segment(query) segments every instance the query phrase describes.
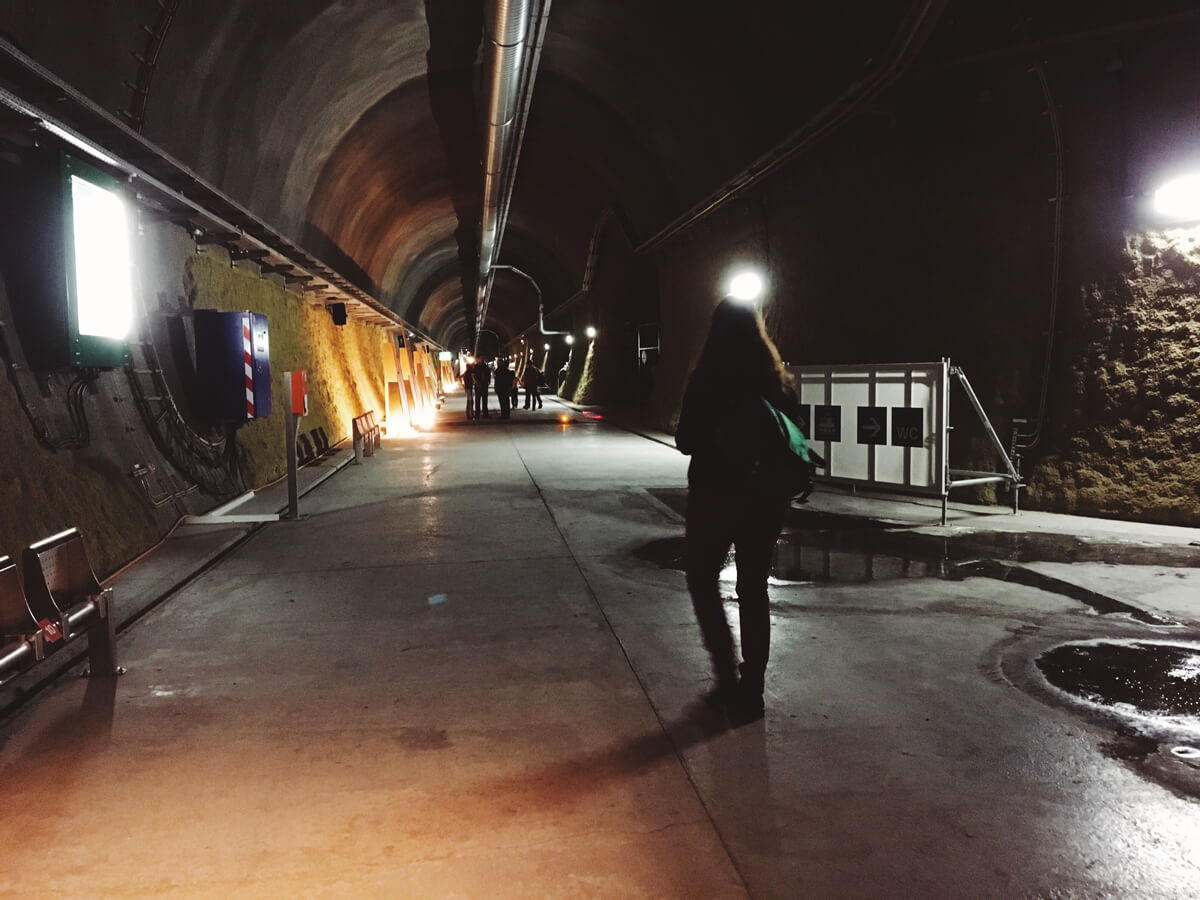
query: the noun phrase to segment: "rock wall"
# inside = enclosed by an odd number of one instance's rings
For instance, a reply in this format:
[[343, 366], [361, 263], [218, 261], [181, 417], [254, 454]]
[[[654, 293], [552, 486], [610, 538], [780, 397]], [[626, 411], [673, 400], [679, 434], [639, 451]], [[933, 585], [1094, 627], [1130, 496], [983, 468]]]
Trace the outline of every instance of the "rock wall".
[[1063, 422], [1051, 438], [1052, 451], [1029, 472], [1029, 499], [1040, 507], [1087, 515], [1141, 519], [1174, 524], [1200, 525], [1200, 232], [1192, 228], [1163, 232], [1145, 232], [1127, 235], [1124, 248], [1125, 269], [1079, 289], [1079, 302], [1083, 312], [1066, 350], [1072, 362], [1058, 399]]

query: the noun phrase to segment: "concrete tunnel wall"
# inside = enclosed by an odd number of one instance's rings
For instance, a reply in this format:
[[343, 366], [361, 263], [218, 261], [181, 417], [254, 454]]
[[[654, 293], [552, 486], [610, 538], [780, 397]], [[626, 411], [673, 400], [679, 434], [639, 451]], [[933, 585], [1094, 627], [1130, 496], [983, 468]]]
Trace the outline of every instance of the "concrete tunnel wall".
[[[974, 4], [989, 33], [953, 5], [914, 69], [843, 127], [707, 218], [648, 253], [633, 248], [806, 119], [862, 72], [862, 60], [882, 50], [909, 4], [896, 1], [867, 22], [766, 1], [735, 22], [702, 15], [685, 21], [635, 0], [555, 0], [501, 259], [536, 274], [545, 295], [548, 328], [573, 328], [578, 339], [564, 393], [578, 402], [635, 406], [650, 423], [669, 429], [725, 274], [736, 261], [764, 264], [772, 287], [764, 312], [785, 359], [795, 364], [918, 361], [948, 356], [966, 370], [1006, 442], [1013, 418], [1035, 416], [1049, 321], [1055, 145], [1028, 51], [1012, 52], [1011, 10]], [[221, 14], [184, 2], [160, 60], [145, 132], [204, 176], [449, 343], [465, 339], [454, 235], [470, 193], [448, 154], [447, 134], [470, 142], [470, 121], [444, 129], [446, 112], [428, 99], [426, 3], [274, 3], [237, 0]], [[1061, 125], [1066, 180], [1062, 258], [1045, 435], [1023, 464], [1031, 485], [1022, 502], [1044, 509], [1200, 525], [1200, 385], [1196, 362], [1200, 254], [1193, 235], [1160, 230], [1141, 211], [1145, 193], [1194, 155], [1200, 75], [1191, 64], [1196, 26], [1186, 23], [1049, 47], [1040, 55]], [[128, 104], [133, 51], [156, 5], [0, 2], [0, 25], [40, 60], [111, 111]], [[126, 452], [87, 461], [73, 451], [71, 467], [120, 499], [110, 517], [129, 523], [127, 549], [145, 546], [163, 529], [164, 511], [146, 510], [121, 468]], [[497, 278], [489, 327], [513, 336], [535, 319], [532, 291], [517, 278]], [[996, 463], [980, 431], [957, 415], [951, 457], [956, 467], [990, 468]], [[636, 327], [656, 323], [663, 348], [650, 393], [636, 366]], [[616, 215], [603, 229], [591, 293], [562, 314], [553, 309], [580, 288], [595, 221], [608, 209]], [[1069, 4], [1034, 16], [1031, 27], [1081, 31], [1068, 18], [1095, 5]], [[478, 16], [469, 0], [438, 5], [448, 21]], [[375, 353], [365, 339], [346, 350], [346, 372]], [[568, 356], [559, 337], [544, 366], [551, 381]], [[4, 484], [20, 479], [24, 462], [8, 457]], [[970, 50], [998, 46], [1011, 51], [974, 61]], [[593, 347], [582, 336], [587, 324], [601, 331]], [[448, 72], [463, 60], [439, 55]], [[1161, 2], [1144, 16], [1175, 9]]]
[[[392, 335], [384, 329], [351, 321], [343, 327], [334, 325], [329, 314], [283, 286], [279, 276], [261, 277], [253, 265], [234, 268], [224, 250], [208, 248], [198, 251], [190, 235], [177, 225], [145, 225], [135, 248], [140, 291], [148, 307], [147, 324], [173, 397], [188, 423], [200, 433], [213, 434], [194, 408], [204, 388], [194, 376], [195, 351], [191, 320], [194, 309], [249, 310], [268, 316], [273, 403], [271, 416], [241, 425], [233, 434], [233, 460], [224, 466], [225, 476], [199, 490], [158, 443], [144, 417], [138, 414], [130, 379], [123, 370], [104, 371], [85, 388], [81, 404], [90, 434], [82, 446], [52, 449], [38, 439], [34, 416], [51, 435], [66, 436], [73, 430], [61, 413], [71, 374], [29, 372], [19, 363], [23, 348], [20, 334], [0, 305], [6, 357], [11, 376], [0, 383], [0, 409], [4, 447], [0, 461], [0, 554], [17, 555], [26, 545], [69, 527], [79, 527], [97, 574], [107, 576], [160, 540], [183, 514], [203, 512], [243, 490], [254, 490], [285, 476], [285, 371], [305, 369], [309, 377], [309, 415], [300, 421], [300, 439], [315, 450], [321, 436], [333, 445], [349, 437], [351, 418], [373, 408], [382, 418]], [[150, 471], [140, 479], [132, 473], [138, 463]], [[8, 305], [22, 301], [5, 290]], [[0, 265], [0, 286], [6, 282]]]
[[[965, 369], [1004, 442], [1012, 434], [1012, 418], [1035, 417], [1050, 318], [1054, 212], [1054, 144], [1035, 76], [1019, 63], [961, 71], [953, 82], [920, 81], [902, 90], [886, 114], [864, 118], [652, 254], [655, 276], [630, 282], [630, 244], [615, 238], [607, 243], [589, 301], [548, 320], [553, 328], [601, 325], [600, 343], [622, 343], [619, 353], [602, 353], [582, 395], [578, 357], [566, 390], [577, 399], [609, 403], [626, 396], [636, 357], [634, 330], [639, 311], [660, 309], [662, 354], [647, 415], [654, 424], [672, 429], [683, 385], [706, 334], [709, 312], [722, 294], [722, 279], [738, 261], [762, 266], [771, 285], [763, 312], [785, 360], [798, 365], [950, 359]], [[1190, 62], [1192, 37], [1182, 35], [1129, 48], [1119, 59], [1090, 47], [1057, 59], [1050, 76], [1062, 128], [1066, 182], [1062, 250], [1044, 436], [1022, 465], [1029, 484], [1022, 503], [1047, 510], [1178, 524], [1200, 525], [1200, 229], [1171, 227], [1148, 213], [1148, 194], [1169, 176], [1200, 160], [1194, 99], [1200, 80]], [[951, 461], [957, 467], [995, 470], [997, 459], [961, 394], [954, 395]]]

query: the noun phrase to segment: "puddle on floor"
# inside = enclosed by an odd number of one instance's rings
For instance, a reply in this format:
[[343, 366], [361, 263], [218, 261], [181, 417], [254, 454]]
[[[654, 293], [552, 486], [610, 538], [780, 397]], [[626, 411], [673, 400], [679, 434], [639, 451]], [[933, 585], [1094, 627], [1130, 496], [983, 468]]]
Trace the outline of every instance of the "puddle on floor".
[[1042, 654], [1036, 661], [1037, 667], [1051, 685], [1078, 700], [1113, 711], [1126, 718], [1147, 719], [1193, 729], [1200, 737], [1200, 645], [1151, 641], [1114, 641], [1097, 640], [1062, 644]]
[[[1106, 542], [1088, 542], [1071, 535], [1058, 534], [989, 532], [949, 535], [923, 533], [866, 519], [837, 516], [804, 510], [793, 510], [784, 533], [779, 537], [771, 579], [773, 583], [860, 583], [895, 579], [988, 577], [1049, 591], [1088, 605], [1101, 614], [1121, 614], [1150, 625], [1176, 625], [1174, 621], [1080, 586], [1022, 567], [1026, 562], [1099, 562], [1115, 564], [1200, 568], [1200, 553], [1193, 549]], [[684, 540], [682, 536], [653, 541], [635, 550], [635, 556], [664, 568], [684, 569]], [[659, 490], [654, 496], [677, 509], [686, 504], [685, 492]], [[733, 553], [726, 561], [723, 580], [733, 580]]]

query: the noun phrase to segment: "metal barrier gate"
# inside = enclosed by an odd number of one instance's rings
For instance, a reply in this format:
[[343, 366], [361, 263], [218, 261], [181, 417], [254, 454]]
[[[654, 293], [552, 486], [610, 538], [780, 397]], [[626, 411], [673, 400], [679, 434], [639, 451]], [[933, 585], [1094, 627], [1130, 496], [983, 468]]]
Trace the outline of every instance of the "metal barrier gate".
[[[941, 524], [946, 524], [948, 492], [953, 488], [1000, 482], [1009, 485], [1014, 515], [1018, 510], [1018, 494], [1022, 481], [962, 370], [945, 359], [936, 363], [812, 366], [788, 366], [796, 381], [803, 419], [801, 427], [828, 463], [820, 481], [939, 497], [942, 502]], [[951, 375], [958, 380], [1002, 462], [1004, 472], [981, 472], [950, 469], [948, 457]]]

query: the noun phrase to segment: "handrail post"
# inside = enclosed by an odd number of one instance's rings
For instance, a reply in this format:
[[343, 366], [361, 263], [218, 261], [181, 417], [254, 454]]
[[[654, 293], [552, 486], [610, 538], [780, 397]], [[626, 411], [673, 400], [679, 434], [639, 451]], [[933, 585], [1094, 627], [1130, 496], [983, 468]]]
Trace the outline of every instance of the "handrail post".
[[87, 624], [89, 664], [89, 676], [116, 676], [125, 672], [118, 664], [116, 644], [116, 618], [112, 600], [113, 596], [113, 588], [106, 588], [94, 599], [95, 611]]

